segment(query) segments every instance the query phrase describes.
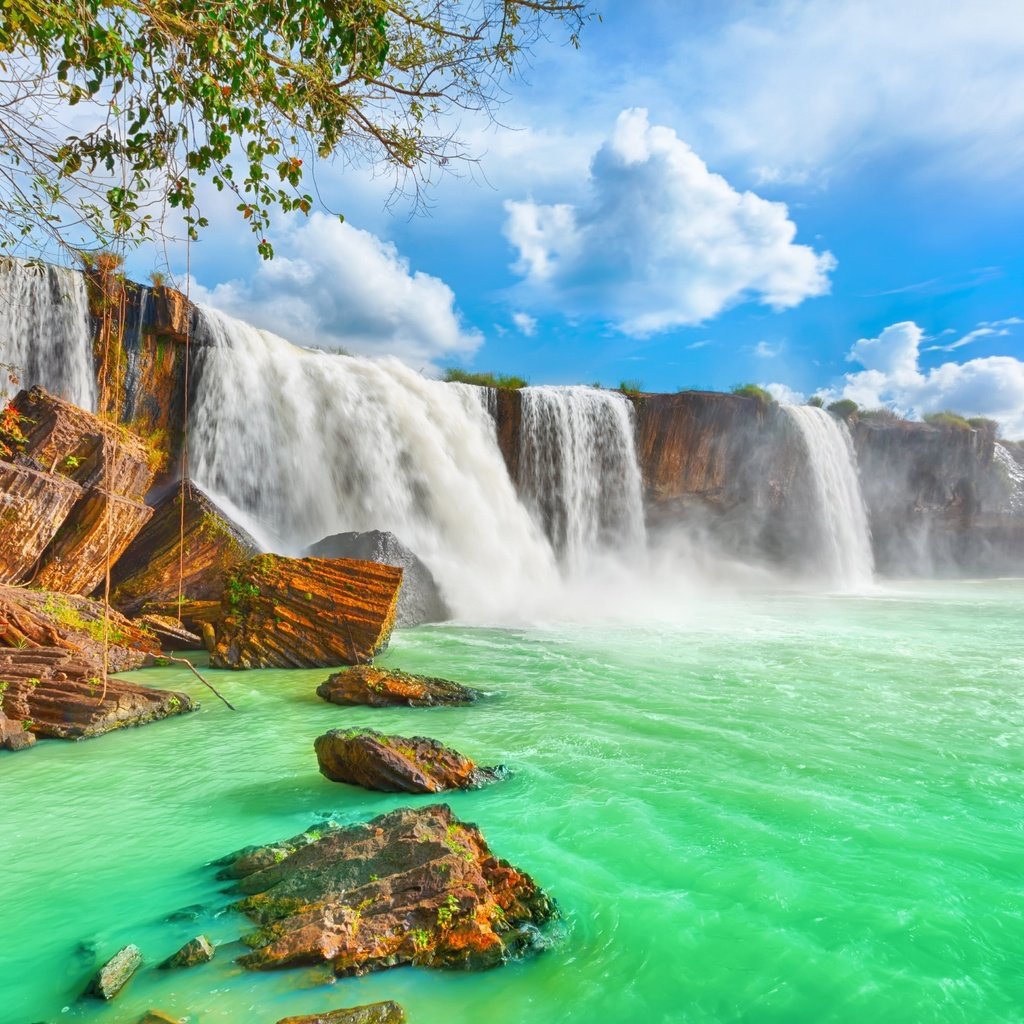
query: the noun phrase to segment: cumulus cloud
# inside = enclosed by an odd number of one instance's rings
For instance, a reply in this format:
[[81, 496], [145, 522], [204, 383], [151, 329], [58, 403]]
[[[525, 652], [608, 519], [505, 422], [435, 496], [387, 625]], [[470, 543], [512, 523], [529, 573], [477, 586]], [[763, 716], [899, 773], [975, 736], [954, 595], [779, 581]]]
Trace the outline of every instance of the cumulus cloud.
[[800, 405], [805, 403], [807, 396], [803, 393], [793, 389], [786, 384], [775, 382], [763, 384], [764, 389], [769, 392], [773, 398], [781, 404], [786, 405]]
[[848, 359], [864, 368], [847, 374], [839, 393], [865, 407], [890, 406], [906, 414], [918, 416], [928, 412], [951, 409], [967, 416], [986, 416], [999, 421], [1007, 437], [1024, 437], [1024, 361], [1008, 356], [992, 356], [961, 362], [949, 361], [930, 369], [921, 368], [920, 356], [924, 332], [917, 324], [908, 321], [887, 326], [876, 338], [861, 338], [851, 349]]
[[537, 327], [537, 320], [527, 313], [521, 311], [512, 313], [512, 321], [515, 326], [524, 336], [531, 337], [535, 336]]
[[444, 281], [413, 269], [392, 243], [323, 214], [317, 214], [278, 242], [275, 259], [261, 264], [250, 278], [226, 281], [210, 287], [193, 286], [192, 297], [301, 345], [316, 347], [341, 347], [358, 354], [394, 355], [418, 368], [446, 357], [471, 355], [483, 343], [483, 335], [464, 324], [456, 306], [454, 293]]
[[578, 203], [540, 204], [531, 200], [507, 202], [506, 235], [519, 253], [515, 267], [532, 299], [572, 314], [591, 313], [609, 319], [628, 335], [646, 336], [680, 326], [703, 323], [741, 301], [755, 301], [777, 310], [796, 306], [806, 298], [827, 292], [835, 258], [795, 242], [796, 229], [785, 204], [767, 201], [753, 193], [736, 191], [722, 176], [711, 172], [700, 158], [671, 128], [650, 125], [646, 110], [632, 108], [619, 114], [613, 133], [592, 158], [586, 196]]

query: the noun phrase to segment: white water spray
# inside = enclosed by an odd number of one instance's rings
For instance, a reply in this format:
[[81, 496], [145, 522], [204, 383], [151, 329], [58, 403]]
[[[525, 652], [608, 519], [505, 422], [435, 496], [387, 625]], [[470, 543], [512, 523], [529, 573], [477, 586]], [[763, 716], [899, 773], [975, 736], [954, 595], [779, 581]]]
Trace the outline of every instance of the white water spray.
[[93, 330], [85, 281], [82, 273], [46, 264], [5, 260], [0, 263], [0, 361], [14, 367], [22, 388], [38, 385], [90, 411], [96, 410], [97, 391], [92, 348]]
[[557, 584], [557, 568], [549, 545], [518, 499], [501, 456], [490, 417], [473, 388], [427, 380], [395, 359], [373, 360], [307, 350], [213, 310], [203, 308], [197, 337], [200, 362], [191, 422], [192, 476], [231, 512], [245, 511], [240, 522], [270, 549], [298, 555], [307, 546], [337, 531], [391, 530], [429, 565], [457, 616], [486, 622], [515, 613], [530, 602], [531, 593]]
[[519, 490], [523, 498], [546, 533], [570, 574], [582, 571], [594, 555], [604, 551], [627, 556], [639, 554], [644, 548], [645, 532], [641, 474], [637, 460], [633, 408], [621, 394], [584, 387], [533, 387], [520, 390], [522, 409], [520, 432]]
[[996, 441], [993, 451], [993, 462], [998, 467], [1005, 479], [1008, 492], [1003, 502], [1000, 510], [1011, 514], [1020, 515], [1024, 514], [1024, 468], [1016, 461], [1011, 453], [1001, 444]]
[[811, 477], [817, 505], [816, 519], [820, 532], [820, 570], [827, 580], [845, 589], [855, 589], [870, 584], [873, 573], [873, 559], [868, 518], [856, 468], [856, 457], [850, 433], [845, 423], [823, 410], [809, 406], [785, 406], [785, 410], [798, 428], [806, 446]]

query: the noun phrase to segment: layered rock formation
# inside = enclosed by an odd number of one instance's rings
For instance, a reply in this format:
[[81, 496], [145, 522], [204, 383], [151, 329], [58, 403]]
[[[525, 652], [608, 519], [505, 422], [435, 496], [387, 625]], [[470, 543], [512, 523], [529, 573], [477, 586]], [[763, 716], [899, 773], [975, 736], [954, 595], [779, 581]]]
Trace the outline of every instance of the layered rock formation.
[[392, 1001], [381, 1002], [309, 1015], [295, 1016], [282, 1019], [276, 1024], [405, 1024], [407, 1018], [404, 1009], [398, 1004]]
[[399, 670], [382, 668], [372, 665], [360, 665], [332, 675], [317, 688], [317, 694], [328, 702], [344, 706], [362, 706], [381, 707], [394, 706], [421, 707], [469, 705], [482, 696], [482, 692], [448, 680], [411, 674]]
[[479, 767], [469, 758], [433, 739], [419, 736], [407, 737], [383, 734], [367, 729], [332, 730], [316, 739], [314, 745], [321, 773], [330, 780], [385, 792], [436, 793], [451, 790], [478, 788], [500, 777], [500, 769]]
[[328, 963], [339, 976], [410, 964], [435, 968], [489, 968], [537, 944], [537, 928], [556, 915], [552, 902], [529, 876], [494, 856], [476, 826], [459, 821], [445, 804], [414, 809], [404, 808], [346, 828], [320, 826], [285, 842], [239, 852], [226, 859], [225, 876], [236, 878], [245, 897], [237, 906], [262, 927], [244, 940], [254, 949], [238, 961], [251, 970]]
[[184, 693], [151, 689], [109, 677], [104, 688], [99, 663], [87, 657], [59, 648], [28, 648], [0, 651], [0, 684], [3, 713], [40, 738], [81, 739], [195, 710], [199, 707]]
[[433, 577], [425, 564], [393, 534], [380, 531], [368, 531], [363, 533], [352, 532], [333, 535], [324, 539], [307, 549], [306, 554], [313, 557], [370, 561], [402, 568], [403, 576], [396, 619], [396, 626], [408, 627], [426, 623], [444, 621], [452, 616]]
[[89, 984], [86, 994], [108, 1001], [116, 997], [142, 964], [142, 954], [136, 945], [128, 945], [119, 951], [101, 967]]
[[[255, 540], [239, 527], [194, 484], [188, 483], [184, 489], [184, 516], [181, 489], [176, 487], [155, 505], [153, 516], [124, 552], [112, 571], [111, 601], [129, 614], [137, 612], [143, 605], [177, 601], [180, 577], [183, 598], [190, 601], [220, 600], [225, 573], [260, 552]], [[184, 546], [180, 543], [183, 530]]]
[[363, 663], [385, 648], [394, 625], [402, 570], [372, 562], [314, 558], [292, 559], [274, 555], [262, 555], [248, 561], [228, 575], [221, 602], [222, 620], [216, 625], [217, 643], [209, 661], [213, 667], [234, 668], [277, 667], [311, 668]]

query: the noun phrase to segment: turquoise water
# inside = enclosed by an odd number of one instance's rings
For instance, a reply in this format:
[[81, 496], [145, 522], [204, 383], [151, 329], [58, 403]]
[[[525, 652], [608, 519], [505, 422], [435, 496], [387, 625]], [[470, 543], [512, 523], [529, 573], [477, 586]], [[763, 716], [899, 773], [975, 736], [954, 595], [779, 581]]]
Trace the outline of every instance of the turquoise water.
[[[258, 1022], [385, 998], [403, 1001], [413, 1024], [554, 1024], [558, 1022], [1007, 1022], [1024, 1020], [1024, 646], [1024, 582], [1010, 581], [892, 588], [858, 599], [768, 593], [680, 609], [674, 624], [567, 626], [518, 631], [439, 627], [397, 633], [384, 664], [448, 676], [495, 693], [471, 709], [375, 710], [330, 707], [313, 694], [326, 671], [210, 673], [240, 711], [233, 715], [177, 667], [134, 673], [145, 682], [185, 689], [204, 701], [201, 713], [77, 744], [46, 742], [21, 755], [0, 755], [0, 1022], [132, 1022], [151, 1005], [201, 1024]], [[234, 966], [232, 940], [247, 928], [205, 862], [246, 844], [290, 836], [323, 814], [349, 821], [426, 799], [377, 795], [325, 781], [318, 773], [311, 741], [329, 727], [359, 725], [438, 736], [485, 764], [509, 764], [508, 781], [449, 800], [462, 817], [479, 823], [495, 851], [530, 871], [558, 900], [565, 918], [549, 953], [487, 974], [443, 974], [408, 968], [334, 983], [322, 969], [251, 975]], [[93, 962], [75, 948], [84, 941], [106, 956], [130, 941], [141, 946], [148, 964], [111, 1005], [77, 1001]], [[152, 966], [200, 930], [222, 946], [212, 965], [164, 975]], [[204, 907], [197, 922], [167, 924], [166, 914], [193, 903]]]

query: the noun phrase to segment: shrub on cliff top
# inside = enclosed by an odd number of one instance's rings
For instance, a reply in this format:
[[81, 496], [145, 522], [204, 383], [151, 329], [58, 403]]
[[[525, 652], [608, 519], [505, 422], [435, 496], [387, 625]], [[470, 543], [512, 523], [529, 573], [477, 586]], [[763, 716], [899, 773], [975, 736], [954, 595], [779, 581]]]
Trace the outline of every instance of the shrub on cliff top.
[[859, 412], [859, 408], [856, 402], [850, 399], [840, 399], [828, 405], [827, 411], [844, 420], [848, 420], [856, 416]]
[[643, 382], [636, 379], [627, 379], [621, 381], [618, 388], [620, 392], [626, 395], [639, 395], [643, 390]]
[[999, 427], [998, 422], [990, 418], [984, 417], [970, 417], [967, 421], [972, 428], [990, 433], [994, 436], [998, 435]]
[[867, 410], [861, 410], [857, 413], [858, 419], [869, 421], [885, 423], [894, 423], [903, 421], [903, 417], [893, 410], [885, 406]]
[[775, 404], [775, 400], [769, 392], [758, 385], [751, 383], [733, 386], [732, 394], [742, 397], [751, 399], [758, 403], [761, 409], [765, 410]]
[[497, 375], [487, 372], [472, 372], [453, 367], [445, 370], [444, 381], [449, 382], [455, 382], [487, 387], [515, 390], [528, 386], [527, 379], [512, 375]]
[[825, 404], [825, 400], [819, 395], [813, 395], [807, 400], [806, 404], [811, 407], [818, 408], [823, 408]]
[[971, 424], [962, 416], [957, 413], [948, 410], [933, 413], [925, 414], [923, 418], [924, 422], [934, 426], [942, 427], [951, 429], [968, 431], [972, 429]]

